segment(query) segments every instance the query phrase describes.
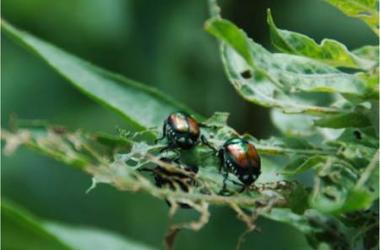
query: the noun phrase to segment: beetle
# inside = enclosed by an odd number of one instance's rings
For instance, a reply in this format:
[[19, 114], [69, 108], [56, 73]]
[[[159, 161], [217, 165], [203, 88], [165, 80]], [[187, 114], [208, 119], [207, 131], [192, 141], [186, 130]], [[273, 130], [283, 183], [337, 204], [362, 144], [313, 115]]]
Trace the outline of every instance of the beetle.
[[[140, 168], [139, 171], [143, 171], [150, 172], [153, 174], [155, 185], [160, 188], [168, 188], [173, 191], [175, 191], [179, 189], [184, 192], [189, 192], [191, 186], [196, 186], [197, 184], [195, 177], [198, 172], [199, 168], [195, 165], [185, 164], [180, 162], [179, 159], [172, 159], [163, 157], [158, 160], [164, 163], [171, 164], [175, 163], [178, 168], [171, 168], [169, 169], [164, 167], [159, 164], [154, 167], [156, 168]], [[177, 204], [182, 208], [192, 208], [188, 204], [182, 203]], [[166, 201], [169, 206], [171, 205], [167, 199]]]
[[[192, 165], [181, 163], [177, 160], [173, 160], [166, 158], [161, 158], [160, 161], [167, 163], [176, 163], [181, 170], [173, 169], [168, 169], [158, 165], [152, 170], [156, 186], [160, 188], [164, 188], [166, 187], [174, 191], [178, 190], [178, 188], [184, 192], [189, 192], [191, 186], [195, 186], [196, 184], [195, 176], [199, 170], [196, 165]], [[178, 203], [181, 208], [192, 208], [188, 204], [182, 203]], [[166, 199], [166, 201], [170, 206], [170, 204]]]
[[224, 175], [223, 183], [222, 194], [226, 189], [226, 182], [228, 178], [228, 174], [231, 173], [238, 177], [238, 178], [243, 185], [241, 192], [243, 191], [253, 183], [255, 182], [261, 173], [261, 160], [259, 155], [254, 145], [246, 140], [238, 137], [234, 138], [231, 138], [224, 142], [224, 143], [219, 150], [213, 149], [217, 154], [217, 155], [220, 160], [220, 167], [219, 171]]
[[168, 149], [178, 148], [185, 149], [190, 149], [194, 147], [199, 141], [200, 135], [200, 125], [197, 120], [185, 112], [178, 111], [170, 114], [164, 122], [163, 129], [163, 133], [162, 137], [156, 140], [156, 142], [165, 138], [167, 139], [168, 143], [167, 147], [164, 148], [160, 151], [164, 151]]

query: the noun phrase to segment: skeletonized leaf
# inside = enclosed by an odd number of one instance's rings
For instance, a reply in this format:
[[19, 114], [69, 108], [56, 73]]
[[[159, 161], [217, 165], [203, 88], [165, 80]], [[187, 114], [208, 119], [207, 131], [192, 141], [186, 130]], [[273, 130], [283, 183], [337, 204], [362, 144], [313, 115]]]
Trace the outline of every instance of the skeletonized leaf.
[[301, 93], [315, 92], [330, 93], [339, 93], [361, 98], [368, 96], [368, 89], [360, 77], [352, 74], [344, 73], [335, 68], [308, 58], [292, 55], [276, 53], [271, 53], [264, 48], [247, 37], [245, 33], [229, 21], [219, 18], [211, 18], [206, 23], [206, 30], [223, 42], [221, 52], [224, 65], [230, 81], [238, 92], [246, 99], [266, 107], [276, 107], [288, 113], [310, 113], [314, 114], [335, 113], [340, 111], [330, 107], [318, 107], [300, 98]]
[[355, 182], [358, 177], [358, 173], [347, 163], [334, 157], [324, 157], [324, 163], [318, 167], [316, 176], [314, 178], [313, 191], [310, 200], [310, 205], [317, 210], [327, 213], [338, 213], [342, 211], [349, 196], [350, 191], [354, 188]]
[[[207, 147], [197, 147], [195, 151], [186, 152], [199, 168], [197, 175], [198, 186], [192, 187], [193, 193], [178, 192], [168, 189], [162, 189], [157, 186], [140, 172], [136, 170], [150, 163], [161, 164], [157, 162], [160, 157], [159, 151], [165, 144], [151, 145], [137, 141], [130, 141], [126, 143], [122, 140], [116, 139], [111, 136], [100, 135], [94, 135], [80, 131], [74, 131], [56, 132], [53, 127], [40, 127], [38, 128], [21, 128], [16, 132], [2, 131], [2, 138], [6, 143], [7, 148], [9, 144], [24, 145], [40, 152], [66, 164], [78, 167], [92, 176], [95, 183], [107, 183], [122, 191], [143, 191], [159, 198], [165, 198], [195, 201], [204, 201], [217, 204], [228, 204], [230, 200], [216, 195], [221, 189], [223, 185], [223, 177], [218, 170], [219, 161]], [[231, 202], [237, 201], [247, 206], [253, 206], [258, 199], [266, 198], [258, 194], [254, 194], [250, 197], [237, 193], [231, 198]], [[274, 167], [271, 162], [264, 160], [263, 173], [263, 179], [281, 180], [281, 175], [276, 175]], [[241, 185], [237, 185], [232, 181], [238, 181], [236, 176], [230, 175], [228, 183], [229, 190], [234, 193], [241, 189]], [[179, 169], [174, 166], [170, 166], [169, 171]], [[186, 161], [185, 153], [182, 160]]]
[[[317, 168], [317, 175], [314, 179], [313, 193], [310, 198], [310, 205], [317, 210], [328, 213], [339, 214], [364, 210], [369, 209], [377, 198], [378, 200], [378, 189], [374, 188], [374, 180], [378, 181], [378, 171], [376, 175], [374, 166], [378, 166], [378, 154], [363, 172], [353, 167], [350, 163], [337, 158], [331, 157], [325, 158], [325, 163]], [[372, 179], [370, 175], [374, 175]]]
[[297, 158], [286, 166], [282, 174], [292, 176], [300, 174], [312, 168], [316, 174], [314, 178], [313, 191], [309, 198], [310, 207], [326, 213], [340, 214], [341, 213], [358, 211], [369, 208], [378, 196], [378, 188], [374, 187], [375, 180], [378, 181], [378, 174], [373, 167], [376, 163], [375, 159], [373, 163], [362, 172], [348, 162], [333, 156], [327, 156], [316, 155], [309, 157], [305, 156]]

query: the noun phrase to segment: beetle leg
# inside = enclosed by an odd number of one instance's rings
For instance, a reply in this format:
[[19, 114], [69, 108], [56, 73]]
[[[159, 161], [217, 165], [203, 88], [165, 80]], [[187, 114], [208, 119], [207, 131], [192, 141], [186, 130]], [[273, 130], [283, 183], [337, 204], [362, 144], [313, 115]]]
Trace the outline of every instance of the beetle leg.
[[166, 128], [167, 124], [165, 120], [163, 128], [162, 135], [160, 138], [155, 139], [154, 143], [156, 143], [161, 140], [163, 140], [166, 136]]
[[246, 189], [246, 186], [244, 185], [242, 185], [242, 187], [239, 191], [239, 193], [243, 193]]
[[234, 184], [240, 186], [245, 186], [243, 184], [239, 182], [234, 180], [229, 180]]
[[220, 149], [217, 153], [217, 157], [218, 157], [220, 161], [219, 166], [219, 173], [223, 172], [221, 171], [223, 170], [226, 174], [227, 172], [227, 178], [228, 176], [228, 172], [224, 164], [224, 154], [223, 149]]
[[161, 148], [159, 152], [162, 153], [171, 149], [171, 147], [170, 146], [166, 146], [162, 148], [162, 150]]
[[[169, 151], [175, 149], [175, 146], [170, 144], [166, 146], [162, 148], [161, 148], [159, 152], [162, 153], [166, 151]], [[176, 150], [177, 157], [175, 158], [179, 158], [179, 154]]]
[[214, 125], [214, 126], [203, 124], [205, 123], [198, 123], [199, 127], [204, 128], [216, 128], [218, 127]]
[[215, 153], [217, 153], [217, 149], [213, 146], [212, 146], [204, 135], [201, 135], [201, 139], [200, 137], [202, 144], [203, 144], [209, 148]]
[[160, 149], [159, 152], [160, 154], [164, 154], [163, 153], [168, 151], [173, 153], [174, 155], [171, 157], [169, 158], [173, 161], [179, 164], [180, 162], [181, 155], [179, 151], [177, 149], [175, 145], [171, 144], [168, 145]]
[[247, 186], [240, 182], [233, 180], [228, 180], [235, 185], [239, 186], [242, 188], [237, 192], [241, 193], [247, 189]]
[[[167, 145], [162, 148], [161, 148], [159, 152], [162, 153], [167, 152], [165, 151], [169, 151], [175, 149], [175, 146], [173, 144], [169, 144]], [[178, 153], [177, 154], [178, 156]]]
[[175, 152], [177, 153], [176, 156], [171, 160], [178, 165], [181, 165], [180, 157], [180, 153], [177, 151]]
[[227, 190], [227, 183], [228, 177], [228, 173], [226, 170], [225, 173], [223, 175], [224, 179], [223, 177], [223, 190]]
[[219, 192], [220, 195], [222, 195], [226, 193], [227, 190], [228, 192], [227, 187], [228, 173], [229, 172], [225, 170], [227, 169], [224, 169], [223, 165], [220, 169], [220, 171], [223, 170], [223, 184], [222, 188]]

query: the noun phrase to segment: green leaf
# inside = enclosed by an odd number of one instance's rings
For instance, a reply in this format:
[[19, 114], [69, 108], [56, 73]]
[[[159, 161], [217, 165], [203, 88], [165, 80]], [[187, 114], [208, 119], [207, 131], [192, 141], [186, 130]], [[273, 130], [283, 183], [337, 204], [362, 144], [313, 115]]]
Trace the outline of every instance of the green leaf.
[[107, 231], [89, 227], [65, 225], [57, 223], [48, 222], [44, 224], [45, 230], [57, 236], [67, 244], [71, 246], [76, 250], [91, 250], [98, 249], [121, 250], [131, 249], [136, 250], [152, 250], [154, 249], [145, 245], [126, 238], [122, 237], [121, 236]]
[[353, 188], [348, 195], [347, 199], [343, 208], [342, 209], [343, 211], [348, 212], [364, 210], [369, 209], [372, 205], [372, 204], [376, 199], [371, 193], [371, 192], [366, 189], [362, 188], [362, 189], [357, 188]]
[[2, 246], [4, 249], [57, 250], [89, 250], [98, 249], [121, 250], [127, 249], [146, 250], [152, 250], [152, 248], [104, 230], [86, 227], [78, 227], [49, 222], [44, 222], [36, 218], [26, 211], [6, 201], [1, 203], [2, 217], [2, 233], [3, 239]]
[[324, 0], [326, 1], [340, 10], [345, 14], [352, 17], [358, 18], [365, 22], [376, 34], [379, 34], [379, 27], [378, 23], [379, 18], [378, 7], [379, 3], [378, 0], [349, 0], [345, 1], [337, 0]]
[[377, 137], [370, 133], [374, 129], [357, 129], [347, 128], [339, 137], [334, 140], [326, 142], [330, 145], [338, 147], [338, 155], [353, 164], [358, 168], [363, 168], [368, 165], [373, 156], [378, 150], [378, 146], [379, 146]]
[[304, 172], [312, 168], [317, 168], [321, 166], [326, 163], [326, 158], [323, 156], [317, 155], [309, 157], [303, 156], [297, 158], [284, 167], [284, 171], [283, 169], [282, 174], [292, 176], [303, 173]]
[[250, 135], [246, 134], [245, 133], [244, 138], [250, 141], [255, 145], [259, 152], [269, 155], [286, 155], [292, 157], [295, 155], [305, 156], [308, 155], [331, 155], [335, 154], [335, 150], [329, 148], [323, 147], [319, 148], [312, 145], [306, 140], [301, 138], [293, 137], [283, 137], [285, 138], [273, 137], [266, 139], [258, 140]]
[[[297, 229], [304, 234], [305, 234], [310, 245], [315, 249], [349, 249], [349, 242], [347, 236], [346, 228], [336, 219], [330, 216], [325, 215], [313, 209], [306, 210], [302, 216], [294, 213], [288, 209], [276, 208], [264, 215], [264, 216], [275, 221], [285, 223]], [[321, 248], [322, 244], [326, 248]]]
[[7, 35], [42, 59], [58, 73], [66, 79], [70, 83], [81, 91], [101, 104], [110, 108], [120, 114], [130, 123], [140, 129], [161, 126], [163, 121], [172, 111], [183, 110], [200, 117], [183, 105], [178, 103], [156, 90], [152, 88], [101, 69], [50, 44], [25, 32], [21, 31], [4, 21], [1, 21], [2, 29]]
[[315, 228], [316, 232], [312, 234], [307, 235], [307, 238], [310, 245], [314, 247], [314, 249], [329, 249], [333, 250], [338, 249], [352, 249], [348, 230], [346, 226], [337, 219], [331, 216], [324, 214], [317, 210], [309, 209], [304, 214], [309, 224]]
[[375, 49], [374, 47], [366, 47], [353, 53], [350, 52], [345, 45], [334, 40], [330, 39], [325, 39], [321, 41], [321, 44], [317, 44], [314, 40], [302, 34], [277, 28], [274, 22], [269, 9], [268, 8], [267, 17], [267, 21], [269, 25], [272, 43], [277, 49], [283, 52], [312, 58], [336, 67], [342, 67], [357, 68], [366, 70], [375, 66], [378, 62], [378, 58], [374, 57]]
[[369, 118], [372, 124], [372, 125], [375, 129], [378, 138], [379, 136], [379, 104], [379, 100], [375, 100], [371, 102], [371, 107], [370, 111]]
[[40, 250], [73, 250], [76, 248], [72, 248], [54, 234], [51, 233], [45, 230], [39, 221], [26, 212], [15, 208], [15, 207], [2, 200], [1, 208], [2, 241], [1, 245], [3, 249], [17, 249]]
[[[377, 148], [379, 147], [379, 142], [378, 138], [375, 133], [374, 128], [370, 127], [366, 128], [356, 128], [358, 129], [352, 128], [348, 128], [344, 130], [336, 140], [328, 142], [329, 143], [336, 144], [334, 145], [339, 144], [343, 146], [345, 146], [348, 144], [356, 145], [360, 145], [376, 149]], [[371, 157], [367, 158], [370, 159]]]
[[212, 19], [208, 20], [205, 27], [208, 32], [235, 49], [237, 53], [243, 57], [250, 66], [254, 66], [252, 55], [250, 49], [250, 43], [244, 31], [238, 28], [232, 23], [226, 20], [217, 17]]
[[279, 131], [286, 136], [305, 137], [313, 135], [316, 132], [313, 121], [313, 117], [308, 115], [302, 114], [286, 114], [276, 109], [272, 109], [270, 114], [272, 122]]
[[271, 53], [264, 48], [247, 37], [245, 33], [239, 29], [232, 23], [226, 20], [219, 18], [212, 18], [206, 22], [206, 30], [223, 42], [221, 50], [222, 58], [228, 77], [235, 88], [245, 99], [266, 107], [275, 107], [280, 109], [287, 113], [309, 113], [313, 114], [336, 113], [340, 111], [336, 108], [315, 106], [300, 98], [300, 94], [311, 92], [336, 93], [347, 94], [363, 98], [368, 95], [368, 89], [361, 79], [355, 75], [344, 73], [330, 66], [304, 57], [275, 53]]
[[306, 188], [304, 185], [297, 182], [296, 181], [291, 190], [291, 194], [287, 197], [287, 206], [294, 212], [298, 214], [303, 214], [306, 210], [310, 208], [308, 202], [306, 202], [310, 193], [310, 188]]
[[354, 187], [351, 191], [344, 207], [345, 211], [352, 211], [368, 209], [372, 206], [373, 202], [379, 198], [379, 151], [377, 151], [372, 157], [370, 162], [367, 167], [363, 170]]
[[320, 127], [331, 128], [341, 128], [356, 127], [358, 128], [363, 127], [367, 127], [371, 125], [371, 123], [368, 117], [368, 115], [369, 111], [362, 109], [352, 112], [348, 113], [344, 113], [336, 115], [327, 116], [319, 119], [314, 122], [315, 125]]
[[[368, 95], [368, 99], [364, 100], [365, 101], [370, 101], [370, 102], [379, 100], [379, 74], [378, 67], [376, 67], [371, 71], [365, 72], [361, 72], [357, 73], [357, 75], [364, 83], [367, 89], [369, 89]], [[345, 95], [345, 98], [350, 101], [354, 103], [359, 103], [363, 102], [363, 99], [356, 97], [358, 96]]]
[[366, 45], [368, 46], [364, 46], [353, 51], [353, 54], [364, 59], [370, 60], [376, 62], [378, 65], [379, 61], [379, 48], [378, 46]]
[[264, 215], [265, 217], [275, 221], [277, 221], [288, 224], [294, 227], [300, 231], [305, 234], [315, 233], [317, 230], [310, 225], [309, 224], [307, 220], [304, 216], [293, 213], [290, 209], [278, 208], [273, 209]]

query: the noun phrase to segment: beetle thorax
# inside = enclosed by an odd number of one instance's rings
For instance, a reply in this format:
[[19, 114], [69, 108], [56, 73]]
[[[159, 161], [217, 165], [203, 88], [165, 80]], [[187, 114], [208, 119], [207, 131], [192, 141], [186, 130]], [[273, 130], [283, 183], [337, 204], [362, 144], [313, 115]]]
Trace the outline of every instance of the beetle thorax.
[[192, 117], [184, 115], [185, 114], [179, 113], [174, 113], [169, 116], [168, 120], [168, 124], [172, 127], [174, 131], [181, 133], [188, 133], [195, 136], [198, 136], [200, 132], [198, 124]]

